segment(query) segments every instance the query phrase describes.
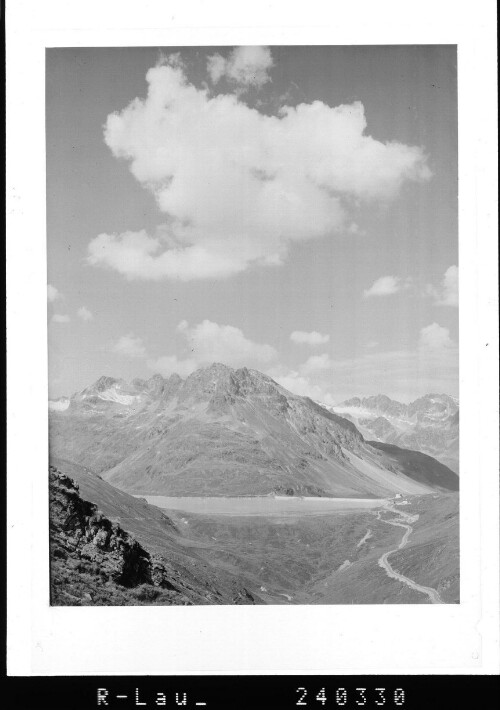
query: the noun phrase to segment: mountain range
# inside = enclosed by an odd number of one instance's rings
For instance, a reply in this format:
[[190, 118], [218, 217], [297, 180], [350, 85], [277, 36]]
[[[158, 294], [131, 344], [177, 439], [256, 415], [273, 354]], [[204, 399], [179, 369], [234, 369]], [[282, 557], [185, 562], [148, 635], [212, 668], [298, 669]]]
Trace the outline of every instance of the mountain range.
[[[458, 477], [450, 468], [425, 453], [404, 449], [401, 444], [412, 440], [409, 425], [406, 431], [407, 437], [387, 445], [379, 434], [363, 423], [384, 419], [398, 432], [396, 422], [408, 421], [419, 434], [430, 428], [433, 417], [445, 426], [440, 402], [433, 403], [435, 409], [394, 403], [384, 409], [368, 408], [361, 399], [350, 400], [333, 411], [307, 398], [292, 394], [265, 374], [245, 368], [235, 369], [216, 363], [191, 373], [185, 380], [175, 374], [166, 379], [157, 374], [147, 380], [135, 379], [130, 383], [111, 377], [101, 377], [95, 383], [70, 397], [50, 403], [50, 455], [83, 465], [116, 487], [133, 494], [205, 496], [261, 495], [274, 494], [344, 497], [376, 497], [458, 490]], [[447, 404], [451, 419], [456, 412], [458, 433], [458, 405]], [[359, 428], [353, 411], [364, 421]]]
[[372, 440], [422, 452], [437, 459], [458, 474], [459, 470], [459, 404], [457, 399], [445, 394], [428, 394], [408, 404], [401, 403], [381, 394], [363, 398], [355, 397], [332, 407], [325, 407], [330, 411], [338, 414], [354, 423], [365, 439]]

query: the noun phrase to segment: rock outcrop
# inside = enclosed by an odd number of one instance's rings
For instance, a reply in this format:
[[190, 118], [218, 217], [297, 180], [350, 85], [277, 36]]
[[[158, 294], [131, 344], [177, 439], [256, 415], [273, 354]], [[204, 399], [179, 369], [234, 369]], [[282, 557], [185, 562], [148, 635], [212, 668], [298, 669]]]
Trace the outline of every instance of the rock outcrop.
[[156, 553], [152, 554], [118, 524], [105, 516], [94, 503], [81, 498], [78, 484], [51, 465], [49, 471], [49, 498], [51, 585], [51, 604], [56, 605], [107, 605], [172, 604], [178, 605], [239, 603], [251, 604], [260, 602], [244, 586], [235, 582], [229, 585], [224, 579], [218, 589], [216, 575], [209, 579], [201, 564], [199, 578], [186, 579], [181, 566]]

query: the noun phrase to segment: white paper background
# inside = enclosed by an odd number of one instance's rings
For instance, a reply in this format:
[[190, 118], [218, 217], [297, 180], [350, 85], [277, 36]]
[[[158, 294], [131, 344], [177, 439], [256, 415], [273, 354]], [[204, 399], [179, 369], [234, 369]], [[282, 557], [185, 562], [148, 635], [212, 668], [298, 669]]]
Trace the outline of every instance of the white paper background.
[[[84, 2], [16, 0], [7, 9], [8, 451], [8, 673], [18, 675], [97, 674], [286, 673], [499, 673], [498, 615], [498, 381], [496, 215], [496, 70], [495, 3], [489, 0], [477, 4], [438, 0], [331, 3], [327, 2], [231, 2], [88, 0]], [[458, 44], [459, 93], [461, 448], [461, 605], [354, 606], [50, 608], [48, 600], [47, 390], [46, 317], [44, 61], [46, 47], [218, 45], [228, 44]]]

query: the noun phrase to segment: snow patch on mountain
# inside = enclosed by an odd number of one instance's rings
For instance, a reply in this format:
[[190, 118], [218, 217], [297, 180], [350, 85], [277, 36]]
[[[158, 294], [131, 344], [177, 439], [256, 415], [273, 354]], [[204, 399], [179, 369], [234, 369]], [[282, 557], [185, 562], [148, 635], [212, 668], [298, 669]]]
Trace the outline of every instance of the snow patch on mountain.
[[100, 399], [120, 403], [118, 404], [128, 405], [132, 404], [136, 400], [136, 396], [131, 395], [127, 394], [122, 394], [114, 387], [109, 389], [102, 392], [98, 395]]
[[392, 444], [419, 451], [432, 456], [458, 472], [459, 434], [459, 402], [457, 398], [444, 394], [433, 393], [419, 398], [408, 404], [401, 403], [384, 395], [377, 395], [363, 398], [355, 397], [333, 406], [322, 404], [322, 407], [353, 422], [366, 440]]
[[69, 407], [70, 403], [70, 399], [66, 397], [62, 397], [55, 400], [49, 400], [48, 407], [49, 405], [49, 410], [54, 411], [64, 411]]
[[177, 374], [166, 379], [156, 375], [148, 381], [135, 379], [131, 384], [115, 378], [103, 377], [71, 398], [71, 405], [67, 411], [50, 413], [50, 441], [52, 454], [87, 466], [117, 487], [135, 494], [176, 495], [296, 495], [350, 497], [383, 496], [397, 491], [425, 493], [435, 489], [435, 481], [439, 476], [438, 488], [457, 489], [456, 475], [435, 461], [422, 461], [417, 454], [417, 468], [402, 451], [386, 453], [366, 443], [355, 425], [346, 418], [320, 406], [308, 398], [292, 394], [265, 374], [245, 368], [235, 369], [215, 363], [193, 373], [183, 381]]

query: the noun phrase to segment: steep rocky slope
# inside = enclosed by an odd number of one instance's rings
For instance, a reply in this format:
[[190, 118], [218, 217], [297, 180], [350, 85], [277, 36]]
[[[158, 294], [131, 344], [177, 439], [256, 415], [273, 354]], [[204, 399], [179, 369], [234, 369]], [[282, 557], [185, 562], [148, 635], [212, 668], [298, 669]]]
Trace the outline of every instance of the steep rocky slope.
[[448, 487], [448, 481], [418, 480], [405, 458], [398, 460], [366, 442], [356, 427], [345, 418], [329, 411], [307, 398], [295, 396], [261, 373], [243, 368], [236, 371], [219, 363], [195, 372], [183, 381], [177, 374], [165, 379], [156, 374], [149, 380], [135, 380], [131, 383], [102, 376], [95, 384], [72, 396], [68, 407], [50, 412], [50, 454], [87, 466], [118, 488], [137, 494], [194, 495], [242, 495], [278, 493], [356, 497], [383, 497], [397, 492], [417, 494]]
[[[51, 580], [51, 604], [59, 605], [214, 604], [245, 604], [260, 603], [260, 599], [249, 592], [237, 578], [222, 570], [216, 570], [187, 545], [183, 547], [181, 537], [172, 521], [159, 510], [112, 488], [87, 471], [72, 466], [72, 474], [76, 471], [93, 498], [104, 504], [99, 506], [81, 497], [78, 484], [53, 466], [49, 468], [49, 501]], [[121, 523], [124, 517], [135, 530], [135, 536], [123, 529]], [[102, 508], [111, 509], [112, 519], [102, 512]]]
[[458, 474], [459, 468], [459, 405], [456, 399], [444, 394], [429, 394], [407, 404], [393, 400], [383, 394], [364, 398], [354, 397], [328, 409], [352, 421], [363, 435], [365, 439], [378, 441], [421, 452], [434, 457]]

